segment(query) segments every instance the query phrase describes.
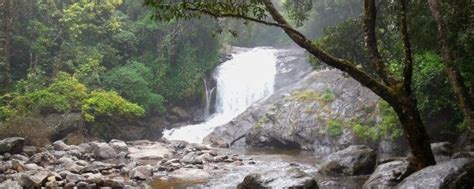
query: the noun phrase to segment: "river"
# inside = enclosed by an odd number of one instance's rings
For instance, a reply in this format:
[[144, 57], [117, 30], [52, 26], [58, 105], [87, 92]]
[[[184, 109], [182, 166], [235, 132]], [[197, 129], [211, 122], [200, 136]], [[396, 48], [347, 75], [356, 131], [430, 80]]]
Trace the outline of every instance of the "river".
[[[232, 55], [232, 59], [221, 64], [215, 71], [213, 76], [217, 82], [216, 93], [216, 113], [208, 117], [207, 121], [199, 124], [191, 125], [164, 131], [164, 137], [169, 140], [180, 140], [192, 143], [202, 143], [204, 137], [213, 131], [216, 127], [227, 123], [253, 105], [269, 97], [274, 93], [275, 87], [278, 64], [278, 53], [284, 51], [266, 47], [260, 47], [251, 49], [239, 49]], [[317, 174], [318, 163], [321, 158], [315, 156], [308, 152], [293, 150], [263, 149], [214, 149], [222, 152], [220, 153], [240, 154], [244, 159], [254, 161], [254, 164], [236, 165], [232, 164], [224, 165], [218, 170], [210, 171], [211, 177], [206, 183], [193, 183], [177, 181], [173, 181], [169, 182], [160, 180], [151, 183], [151, 188], [235, 188], [243, 179], [247, 175], [251, 173], [279, 174], [283, 170], [296, 165], [299, 169], [310, 175], [316, 175], [321, 188], [359, 188], [367, 177], [328, 178]], [[272, 183], [271, 188], [280, 188], [291, 184], [292, 178], [287, 178]], [[286, 72], [289, 70], [284, 70], [279, 72]]]

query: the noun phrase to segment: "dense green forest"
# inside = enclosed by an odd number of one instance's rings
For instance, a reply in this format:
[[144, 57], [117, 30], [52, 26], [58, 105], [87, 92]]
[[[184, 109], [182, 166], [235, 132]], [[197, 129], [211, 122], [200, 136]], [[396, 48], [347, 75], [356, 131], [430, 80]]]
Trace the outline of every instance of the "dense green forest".
[[163, 113], [168, 105], [191, 100], [200, 94], [203, 76], [218, 64], [218, 56], [219, 40], [212, 35], [217, 26], [206, 20], [197, 20], [166, 22], [157, 22], [150, 19], [151, 11], [143, 7], [141, 1], [124, 1], [118, 0], [96, 1], [70, 1], [29, 0], [25, 1], [6, 1], [5, 12], [6, 29], [3, 40], [7, 41], [1, 66], [2, 92], [0, 114], [1, 120], [35, 114], [60, 113], [82, 111], [87, 121], [93, 122], [95, 117], [133, 117], [156, 113]]

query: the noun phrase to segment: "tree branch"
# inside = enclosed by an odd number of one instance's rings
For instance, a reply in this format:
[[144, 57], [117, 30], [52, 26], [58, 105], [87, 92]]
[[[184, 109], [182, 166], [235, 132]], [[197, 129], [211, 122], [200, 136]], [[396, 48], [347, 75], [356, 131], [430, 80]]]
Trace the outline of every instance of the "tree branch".
[[337, 58], [324, 51], [317, 46], [310, 40], [303, 35], [299, 33], [294, 33], [292, 29], [285, 29], [289, 27], [291, 28], [289, 24], [286, 20], [278, 11], [274, 6], [271, 0], [262, 0], [267, 10], [275, 21], [281, 25], [285, 26], [283, 29], [293, 41], [317, 58], [330, 66], [342, 71], [348, 74], [355, 79], [378, 95], [383, 98], [387, 101], [392, 102], [396, 101], [396, 96], [394, 90], [373, 78], [363, 71], [355, 67], [353, 63], [347, 60]]
[[395, 80], [390, 74], [386, 67], [378, 50], [377, 45], [377, 39], [375, 30], [376, 26], [376, 17], [377, 17], [375, 0], [364, 0], [364, 27], [366, 35], [366, 44], [371, 60], [371, 62], [375, 69], [378, 74], [386, 84], [390, 86], [396, 84]]

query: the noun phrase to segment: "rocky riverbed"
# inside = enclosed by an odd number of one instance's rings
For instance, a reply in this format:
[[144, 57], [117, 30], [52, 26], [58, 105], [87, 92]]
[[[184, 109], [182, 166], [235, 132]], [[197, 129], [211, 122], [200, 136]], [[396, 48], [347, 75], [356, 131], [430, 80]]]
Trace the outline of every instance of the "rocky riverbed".
[[91, 142], [78, 145], [68, 145], [61, 141], [39, 148], [24, 145], [24, 138], [15, 137], [0, 140], [0, 188], [75, 188], [184, 188], [188, 187], [195, 188], [321, 188], [397, 188], [432, 186], [432, 188], [442, 188], [454, 186], [458, 188], [472, 188], [474, 184], [473, 178], [474, 172], [474, 148], [469, 146], [456, 153], [450, 143], [436, 143], [432, 145], [439, 164], [416, 172], [410, 166], [409, 159], [401, 157], [377, 162], [375, 152], [367, 146], [360, 145], [352, 146], [324, 157], [318, 157], [306, 152], [287, 150], [266, 150], [262, 149], [244, 150], [216, 149], [180, 141], [161, 141], [155, 142], [143, 140], [126, 142], [118, 140], [107, 142]]

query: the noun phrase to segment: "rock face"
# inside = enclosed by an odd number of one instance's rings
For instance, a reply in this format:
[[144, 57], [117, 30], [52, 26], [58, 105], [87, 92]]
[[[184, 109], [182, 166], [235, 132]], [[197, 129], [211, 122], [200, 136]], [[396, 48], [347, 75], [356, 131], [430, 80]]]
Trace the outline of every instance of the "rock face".
[[474, 159], [461, 158], [459, 159], [455, 159], [438, 164], [434, 166], [430, 166], [419, 171], [411, 175], [403, 180], [397, 187], [401, 189], [408, 188], [428, 188], [432, 189], [451, 188], [474, 188]]
[[366, 146], [360, 145], [353, 145], [345, 149], [334, 153], [324, 158], [321, 164], [320, 171], [322, 174], [338, 176], [339, 175], [349, 176], [356, 175], [364, 175], [372, 173], [375, 167], [376, 161], [376, 156], [375, 151]]
[[393, 188], [405, 178], [415, 170], [410, 167], [409, 161], [406, 159], [399, 159], [401, 160], [396, 160], [385, 163], [378, 166], [374, 172], [370, 177], [365, 183], [363, 187], [365, 189], [380, 189]]
[[205, 139], [205, 142], [217, 147], [239, 146], [246, 145], [258, 147], [270, 147], [297, 148], [314, 151], [318, 154], [328, 154], [347, 147], [352, 144], [367, 144], [355, 136], [348, 125], [353, 124], [356, 120], [360, 122], [375, 123], [379, 121], [377, 114], [377, 107], [378, 97], [370, 91], [352, 79], [344, 77], [341, 72], [333, 70], [311, 72], [303, 79], [295, 84], [277, 91], [274, 95], [260, 104], [256, 104], [228, 124], [219, 127]]
[[313, 189], [317, 189], [319, 188], [316, 180], [309, 176], [304, 172], [297, 168], [290, 168], [290, 169], [276, 173], [268, 173], [260, 174], [258, 173], [247, 175], [242, 182], [238, 184], [237, 189], [259, 189], [276, 188], [274, 187], [283, 188], [290, 188]]
[[21, 153], [23, 150], [23, 149], [25, 142], [24, 138], [16, 137], [11, 137], [13, 138], [8, 138], [1, 140], [0, 141], [0, 154], [6, 153], [15, 154]]

